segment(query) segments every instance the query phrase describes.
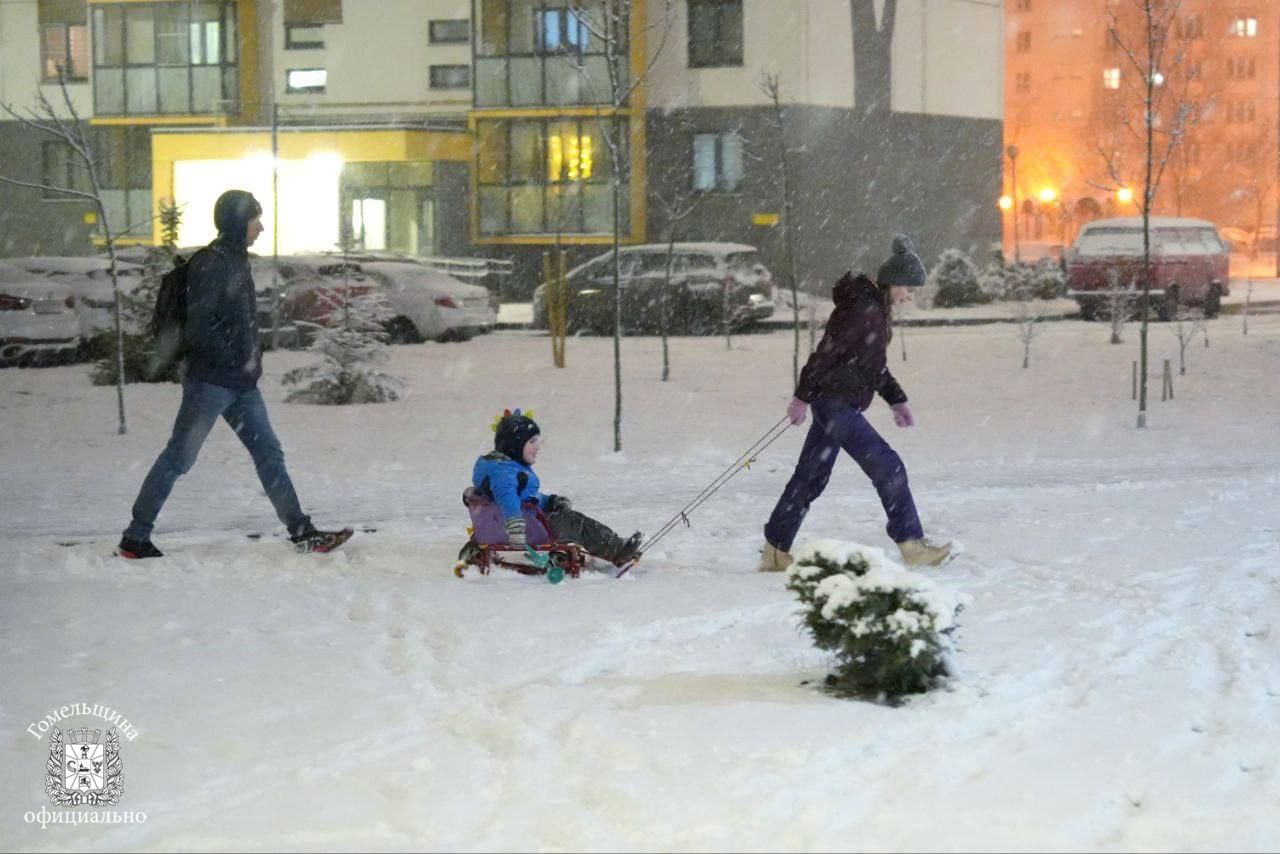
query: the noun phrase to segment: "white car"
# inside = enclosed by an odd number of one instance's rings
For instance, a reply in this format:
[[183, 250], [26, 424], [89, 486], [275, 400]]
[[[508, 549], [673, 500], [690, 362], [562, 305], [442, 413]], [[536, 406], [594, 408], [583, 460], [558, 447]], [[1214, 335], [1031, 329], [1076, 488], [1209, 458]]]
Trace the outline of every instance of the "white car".
[[80, 322], [76, 310], [76, 297], [70, 289], [0, 261], [0, 364], [55, 361], [61, 357], [74, 354], [80, 343]]
[[[109, 260], [101, 257], [29, 257], [6, 259], [7, 263], [71, 289], [76, 297], [81, 336], [87, 340], [102, 334], [113, 334], [115, 330], [114, 301]], [[130, 293], [143, 281], [144, 269], [143, 265], [117, 260], [117, 278], [122, 296]], [[126, 334], [140, 334], [146, 319], [132, 319], [122, 315]]]
[[[410, 343], [426, 339], [444, 340], [465, 339], [492, 328], [497, 319], [497, 310], [486, 287], [461, 282], [450, 276], [408, 261], [366, 260], [343, 259], [340, 255], [319, 254], [282, 256], [279, 261], [279, 276], [285, 284], [284, 318], [295, 323], [323, 324], [331, 304], [325, 295], [343, 286], [344, 274], [351, 288], [361, 291], [377, 288], [384, 294], [391, 314], [387, 327], [395, 343]], [[269, 281], [271, 259], [260, 260], [262, 271], [255, 270], [255, 280]]]

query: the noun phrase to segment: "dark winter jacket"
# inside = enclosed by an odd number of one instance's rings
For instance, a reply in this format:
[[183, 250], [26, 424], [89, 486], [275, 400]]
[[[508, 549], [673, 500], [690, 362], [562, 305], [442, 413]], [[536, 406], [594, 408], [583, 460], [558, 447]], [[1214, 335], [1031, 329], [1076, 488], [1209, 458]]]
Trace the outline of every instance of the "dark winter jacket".
[[472, 485], [482, 494], [497, 503], [501, 508], [504, 519], [522, 516], [522, 505], [534, 503], [541, 509], [546, 510], [549, 497], [539, 492], [540, 481], [531, 467], [498, 451], [494, 451], [477, 459], [473, 471]]
[[877, 391], [890, 405], [906, 402], [907, 397], [887, 368], [886, 350], [893, 333], [888, 311], [878, 286], [863, 274], [846, 273], [833, 288], [834, 309], [828, 320], [824, 336], [801, 372], [795, 395], [800, 401], [811, 402], [820, 396], [840, 400], [865, 411]]
[[207, 247], [197, 252], [190, 260], [187, 273], [187, 306], [184, 336], [186, 350], [187, 376], [206, 382], [233, 389], [247, 390], [255, 387], [262, 372], [262, 352], [256, 314], [256, 294], [247, 249], [221, 236]]

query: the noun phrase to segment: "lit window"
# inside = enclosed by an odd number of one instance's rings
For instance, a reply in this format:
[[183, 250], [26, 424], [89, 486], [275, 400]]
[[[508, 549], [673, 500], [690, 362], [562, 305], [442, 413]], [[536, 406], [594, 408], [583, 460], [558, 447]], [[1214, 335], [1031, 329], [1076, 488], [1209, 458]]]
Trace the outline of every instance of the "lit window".
[[289, 69], [286, 75], [286, 92], [293, 94], [321, 94], [325, 92], [327, 80], [327, 71], [323, 69]]
[[1258, 25], [1257, 18], [1253, 17], [1238, 17], [1231, 22], [1230, 29], [1231, 34], [1237, 37], [1256, 37], [1258, 32]]
[[594, 170], [594, 154], [593, 139], [591, 135], [570, 132], [562, 134], [553, 134], [548, 139], [548, 181], [553, 182], [590, 180]]
[[1120, 88], [1121, 70], [1118, 68], [1109, 68], [1103, 70], [1103, 82], [1104, 88], [1114, 90]]
[[744, 173], [743, 150], [743, 138], [734, 132], [720, 133], [696, 134], [693, 139], [693, 190], [698, 191], [718, 190], [728, 192], [735, 191], [741, 183]]
[[539, 24], [537, 33], [538, 43], [538, 52], [544, 54], [569, 53], [581, 54], [588, 50], [590, 42], [590, 32], [587, 25], [571, 9], [545, 9], [538, 12]]

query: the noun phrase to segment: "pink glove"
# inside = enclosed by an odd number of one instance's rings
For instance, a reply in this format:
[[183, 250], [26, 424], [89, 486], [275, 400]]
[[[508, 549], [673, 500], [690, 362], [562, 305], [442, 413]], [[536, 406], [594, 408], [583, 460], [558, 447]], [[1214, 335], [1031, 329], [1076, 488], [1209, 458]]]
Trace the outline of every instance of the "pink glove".
[[802, 424], [806, 418], [808, 404], [794, 397], [788, 405], [786, 412], [791, 424], [796, 425]]
[[908, 404], [905, 402], [891, 406], [895, 424], [901, 428], [905, 428], [914, 426], [914, 420]]

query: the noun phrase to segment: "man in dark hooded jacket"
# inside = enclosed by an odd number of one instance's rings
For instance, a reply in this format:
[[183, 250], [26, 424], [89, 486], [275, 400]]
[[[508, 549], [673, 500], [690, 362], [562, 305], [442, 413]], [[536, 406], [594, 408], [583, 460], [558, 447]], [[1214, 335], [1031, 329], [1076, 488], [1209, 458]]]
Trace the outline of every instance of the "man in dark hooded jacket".
[[252, 457], [263, 487], [298, 551], [331, 551], [351, 536], [351, 528], [334, 532], [317, 530], [302, 509], [284, 463], [283, 451], [271, 425], [257, 383], [262, 373], [262, 350], [256, 318], [256, 294], [247, 250], [263, 231], [261, 206], [249, 192], [231, 189], [218, 198], [213, 214], [219, 237], [193, 255], [186, 270], [186, 315], [183, 329], [185, 372], [182, 400], [169, 442], [152, 467], [132, 508], [133, 518], [118, 547], [118, 555], [133, 559], [163, 556], [150, 539], [156, 519], [176, 480], [193, 466], [199, 451], [219, 416], [225, 418]]

